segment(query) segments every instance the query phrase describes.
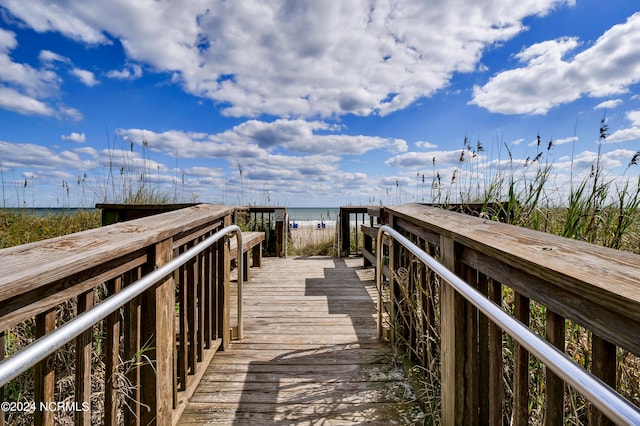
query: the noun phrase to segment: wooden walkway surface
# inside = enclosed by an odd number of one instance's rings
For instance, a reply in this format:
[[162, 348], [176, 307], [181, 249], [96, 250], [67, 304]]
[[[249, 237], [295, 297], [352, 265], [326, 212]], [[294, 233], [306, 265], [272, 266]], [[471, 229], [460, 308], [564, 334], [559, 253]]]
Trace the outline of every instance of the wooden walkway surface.
[[229, 350], [216, 354], [177, 424], [257, 425], [276, 424], [338, 425], [343, 424], [415, 424], [421, 412], [400, 368], [394, 366], [390, 347], [377, 340], [375, 313], [376, 290], [372, 270], [362, 269], [362, 259], [339, 259], [328, 257], [305, 258], [264, 258], [262, 267], [252, 270], [252, 280], [244, 286], [244, 340], [233, 342]]

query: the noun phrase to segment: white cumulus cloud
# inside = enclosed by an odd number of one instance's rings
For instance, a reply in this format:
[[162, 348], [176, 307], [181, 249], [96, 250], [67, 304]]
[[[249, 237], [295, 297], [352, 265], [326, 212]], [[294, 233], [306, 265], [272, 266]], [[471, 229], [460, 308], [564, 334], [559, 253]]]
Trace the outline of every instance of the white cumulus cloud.
[[593, 108], [595, 109], [611, 109], [616, 107], [623, 103], [623, 99], [615, 99], [613, 100], [608, 100], [600, 103]]
[[[286, 117], [329, 117], [346, 114], [365, 115], [375, 114], [386, 115], [448, 86], [454, 73], [473, 72], [478, 69], [484, 49], [507, 40], [526, 29], [522, 20], [533, 15], [543, 15], [561, 4], [573, 4], [572, 0], [498, 0], [446, 2], [359, 0], [339, 2], [329, 0], [264, 2], [253, 0], [228, 2], [221, 0], [187, 0], [179, 2], [137, 1], [82, 2], [70, 1], [63, 4], [46, 0], [0, 0], [1, 5], [36, 31], [57, 31], [73, 39], [89, 44], [106, 44], [118, 39], [132, 63], [142, 64], [157, 72], [166, 72], [189, 93], [225, 105], [224, 113], [231, 116], [257, 116], [264, 114]], [[133, 78], [140, 72], [133, 67], [108, 73], [111, 78]]]
[[71, 73], [75, 76], [85, 85], [89, 87], [92, 87], [98, 84], [98, 82], [95, 77], [94, 73], [90, 71], [77, 68], [72, 68]]
[[183, 157], [203, 157], [222, 158], [235, 156], [253, 158], [265, 155], [276, 149], [284, 149], [293, 154], [313, 154], [339, 156], [350, 155], [360, 155], [375, 149], [385, 149], [393, 153], [405, 152], [408, 148], [406, 141], [400, 139], [361, 135], [334, 134], [333, 132], [340, 129], [335, 126], [321, 121], [307, 121], [300, 119], [279, 119], [271, 122], [256, 120], [249, 120], [223, 132], [215, 134], [191, 133], [172, 130], [161, 133], [140, 129], [121, 129], [117, 132], [126, 139], [138, 143], [145, 139], [150, 149], [172, 154], [176, 151]]
[[86, 137], [85, 133], [81, 133], [73, 132], [71, 134], [67, 135], [61, 135], [61, 139], [64, 140], [82, 143], [86, 142]]
[[141, 66], [136, 64], [129, 64], [121, 70], [112, 70], [106, 73], [107, 77], [123, 80], [133, 80], [142, 77], [143, 72]]
[[[631, 85], [640, 82], [640, 61], [637, 54], [637, 47], [640, 43], [640, 12], [628, 17], [626, 22], [614, 26], [608, 30], [591, 45], [576, 53], [582, 45], [578, 39], [569, 37], [538, 43], [528, 47], [515, 56], [524, 63], [522, 67], [500, 72], [491, 77], [486, 84], [474, 86], [472, 103], [493, 112], [508, 114], [546, 114], [552, 107], [572, 102], [584, 96], [601, 97], [626, 93]], [[615, 100], [609, 102], [614, 106], [618, 104]]]

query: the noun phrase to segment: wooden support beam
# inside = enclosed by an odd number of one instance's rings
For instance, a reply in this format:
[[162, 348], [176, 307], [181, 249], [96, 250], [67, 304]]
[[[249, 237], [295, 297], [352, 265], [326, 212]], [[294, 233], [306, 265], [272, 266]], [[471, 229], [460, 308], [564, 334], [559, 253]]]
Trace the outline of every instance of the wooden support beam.
[[[222, 339], [221, 350], [226, 350], [231, 340], [230, 307], [230, 254], [228, 238], [223, 238], [218, 244], [217, 280], [218, 292], [218, 305], [217, 309], [218, 313], [218, 336]], [[225, 217], [225, 227], [230, 223], [230, 217]]]
[[[442, 424], [453, 425], [465, 425], [471, 418], [465, 418], [466, 409], [465, 404], [466, 400], [465, 383], [465, 358], [466, 354], [465, 347], [466, 342], [465, 335], [465, 301], [451, 286], [443, 282], [441, 286], [441, 361], [442, 413], [441, 418]], [[450, 270], [455, 271], [456, 264], [455, 259], [455, 245], [454, 241], [443, 236], [440, 243], [441, 263]], [[477, 414], [473, 417], [477, 419]]]
[[[75, 417], [75, 426], [89, 426], [91, 423], [91, 410], [83, 410], [86, 404], [90, 407], [91, 399], [91, 376], [92, 348], [93, 328], [91, 327], [76, 338], [76, 361], [75, 384], [75, 402], [83, 409], [76, 412]], [[77, 313], [78, 315], [91, 309], [94, 304], [94, 293], [92, 289], [78, 296], [77, 303]]]
[[[527, 426], [529, 415], [529, 352], [518, 343], [514, 341], [514, 364], [513, 387], [513, 412], [514, 426]], [[528, 327], [530, 319], [530, 299], [514, 291], [514, 317]]]
[[[592, 337], [592, 373], [614, 389], [616, 388], [616, 370], [617, 358], [616, 354], [617, 350], [615, 345], [601, 338], [593, 332]], [[595, 426], [611, 426], [615, 424], [593, 406], [591, 407], [592, 423]]]
[[[125, 361], [129, 364], [127, 367], [127, 377], [132, 386], [128, 394], [128, 405], [123, 414], [124, 416], [125, 424], [135, 426], [140, 425], [141, 414], [140, 395], [141, 390], [140, 367], [140, 350], [142, 346], [141, 337], [141, 297], [137, 297], [127, 304], [124, 308], [124, 353]], [[124, 275], [125, 285], [129, 285], [139, 279], [142, 274], [142, 268], [139, 267], [134, 270]]]
[[[155, 361], [155, 365], [143, 364], [141, 368], [141, 393], [142, 401], [149, 409], [142, 412], [141, 423], [168, 426], [172, 425], [172, 408], [174, 379], [173, 374], [173, 358], [175, 306], [174, 284], [173, 275], [170, 276], [142, 295], [142, 339], [150, 344], [147, 354], [150, 360]], [[171, 260], [173, 253], [172, 239], [168, 239], [155, 245], [154, 266], [158, 268]]]
[[[490, 321], [489, 324], [489, 377], [488, 381], [489, 395], [489, 425], [495, 425], [502, 424], [502, 411], [504, 395], [503, 373], [502, 352], [502, 343], [503, 333], [500, 327]], [[500, 283], [490, 278], [488, 280], [488, 296], [490, 300], [500, 305], [502, 304], [502, 287]]]
[[[119, 355], [120, 351], [121, 323], [121, 317], [119, 310], [106, 317], [105, 362], [105, 387], [104, 422], [105, 426], [118, 426], [118, 409], [117, 386], [115, 382], [118, 375], [118, 370], [120, 363]], [[122, 287], [122, 279], [119, 277], [108, 282], [107, 287], [108, 294], [111, 295], [118, 293]]]
[[[50, 355], [35, 366], [34, 373], [34, 401], [36, 404], [36, 409], [34, 419], [36, 425], [54, 425], [54, 410], [40, 410], [40, 403], [46, 404], [55, 402], [54, 396], [55, 386], [54, 361], [54, 355]], [[36, 315], [36, 331], [35, 335], [36, 339], [42, 337], [51, 332], [55, 329], [56, 317], [56, 309], [54, 308], [40, 314]]]
[[[489, 378], [490, 363], [489, 352], [489, 321], [487, 317], [476, 309], [478, 325], [477, 329], [478, 339], [478, 348], [477, 365], [478, 371], [476, 380], [478, 384], [478, 403], [479, 409], [478, 413], [479, 423], [483, 425], [489, 423], [489, 401], [491, 390], [489, 386], [490, 383]], [[477, 285], [478, 289], [484, 296], [488, 298], [488, 289], [489, 283], [487, 277], [474, 271], [477, 278]]]
[[[545, 403], [544, 422], [545, 426], [550, 426], [563, 424], [564, 412], [564, 381], [547, 367], [546, 369], [546, 386]], [[564, 352], [565, 342], [565, 318], [548, 309], [546, 311], [546, 324], [545, 329], [546, 339], [559, 350]]]

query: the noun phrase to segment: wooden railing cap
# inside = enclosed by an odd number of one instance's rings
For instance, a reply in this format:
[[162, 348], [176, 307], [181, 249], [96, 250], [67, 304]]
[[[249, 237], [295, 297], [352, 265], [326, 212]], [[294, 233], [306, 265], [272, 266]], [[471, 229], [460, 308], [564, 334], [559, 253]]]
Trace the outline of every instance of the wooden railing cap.
[[596, 299], [603, 297], [602, 304], [630, 303], [636, 307], [628, 307], [636, 312], [640, 302], [640, 255], [629, 252], [622, 251], [498, 222], [432, 207], [416, 204], [385, 207], [393, 215], [414, 223], [422, 223], [428, 229], [464, 245], [568, 290]]
[[183, 232], [233, 213], [233, 207], [200, 204], [188, 208], [120, 223], [32, 243], [0, 250], [0, 301], [7, 299], [90, 268], [112, 259], [134, 252]]

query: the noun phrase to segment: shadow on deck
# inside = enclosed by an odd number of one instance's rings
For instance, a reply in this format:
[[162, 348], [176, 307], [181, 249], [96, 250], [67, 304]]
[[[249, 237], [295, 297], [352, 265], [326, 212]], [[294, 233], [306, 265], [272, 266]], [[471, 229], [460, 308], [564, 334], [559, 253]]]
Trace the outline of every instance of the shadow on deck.
[[244, 290], [245, 338], [232, 344], [230, 349], [216, 355], [180, 418], [179, 424], [352, 424], [356, 423], [415, 424], [421, 412], [400, 368], [394, 366], [391, 348], [377, 340], [375, 313], [376, 293], [372, 270], [361, 269], [361, 259], [338, 259], [327, 257], [288, 259], [266, 258]]

